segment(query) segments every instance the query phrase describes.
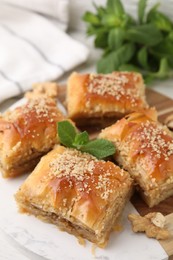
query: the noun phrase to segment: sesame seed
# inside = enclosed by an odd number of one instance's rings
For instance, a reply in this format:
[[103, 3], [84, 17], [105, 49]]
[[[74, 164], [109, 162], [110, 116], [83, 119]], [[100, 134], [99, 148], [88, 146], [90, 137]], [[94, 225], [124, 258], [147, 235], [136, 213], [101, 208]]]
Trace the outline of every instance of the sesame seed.
[[132, 74], [134, 78], [135, 77], [132, 73], [128, 73], [114, 72], [111, 74], [104, 75], [102, 74], [90, 74], [89, 81], [89, 83], [87, 83], [88, 92], [91, 93], [101, 95], [99, 96], [109, 95], [113, 97], [118, 101], [121, 100], [122, 97], [128, 99], [130, 102], [132, 106], [136, 106], [137, 99], [141, 98], [140, 97], [140, 93], [138, 88], [133, 83], [133, 87], [128, 84], [129, 80], [128, 76]]
[[[124, 178], [124, 171], [117, 166], [112, 163], [103, 161], [104, 160], [99, 160], [93, 156], [87, 153], [82, 153], [77, 150], [69, 148], [67, 149], [49, 164], [49, 178], [53, 178], [55, 177], [61, 179], [66, 179], [67, 183], [67, 188], [71, 189], [75, 186], [78, 191], [82, 193], [84, 192], [89, 194], [93, 189], [93, 185], [95, 190], [98, 190], [100, 197], [104, 200], [109, 199], [107, 198], [112, 194], [114, 190], [112, 185], [120, 185], [120, 182], [118, 178], [115, 177], [117, 175], [120, 176], [119, 178]], [[113, 175], [114, 177], [116, 178], [112, 178]], [[58, 188], [59, 191], [59, 185]]]

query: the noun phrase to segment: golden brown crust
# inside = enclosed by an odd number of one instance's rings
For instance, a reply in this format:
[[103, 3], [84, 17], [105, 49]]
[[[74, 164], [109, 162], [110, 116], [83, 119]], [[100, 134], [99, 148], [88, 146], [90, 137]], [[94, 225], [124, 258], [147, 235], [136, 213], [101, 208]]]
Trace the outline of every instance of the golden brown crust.
[[165, 218], [161, 213], [157, 212], [152, 212], [142, 217], [142, 216], [135, 214], [130, 214], [129, 213], [128, 218], [131, 223], [133, 232], [145, 232], [148, 237], [151, 238], [155, 238], [158, 240], [164, 240], [169, 238], [170, 237], [170, 233], [169, 232], [165, 227]]
[[122, 211], [125, 204], [131, 193], [132, 187], [132, 181], [129, 176], [129, 174], [111, 162], [107, 162], [97, 159], [89, 154], [83, 153], [73, 149], [69, 149], [58, 145], [56, 148], [43, 157], [31, 175], [26, 180], [17, 193], [16, 198], [19, 206], [32, 214], [39, 215], [44, 216], [47, 221], [55, 223], [49, 214], [53, 213], [52, 218], [56, 218], [58, 226], [62, 227], [68, 232], [86, 238], [100, 246], [104, 245], [107, 240], [112, 228], [115, 224]]
[[4, 177], [13, 177], [20, 174], [33, 169], [36, 164], [41, 156], [52, 148], [58, 141], [57, 139], [56, 122], [60, 121], [64, 119], [64, 117], [58, 109], [57, 110], [56, 103], [51, 99], [46, 99], [42, 98], [40, 99], [30, 99], [26, 104], [19, 107], [11, 111], [6, 112], [0, 119], [0, 167], [2, 171]]
[[[104, 75], [102, 74], [84, 74], [72, 73], [68, 81], [67, 88], [67, 106], [69, 117], [76, 121], [77, 121], [78, 125], [83, 118], [87, 119], [87, 118], [91, 119], [96, 118], [109, 117], [120, 118], [126, 114], [133, 111], [145, 108], [148, 106], [145, 99], [145, 89], [141, 75], [137, 73], [119, 72], [114, 72], [111, 74]], [[88, 120], [85, 122], [88, 123]]]
[[152, 115], [152, 117], [150, 111], [146, 113], [133, 113], [120, 120], [113, 125], [103, 130], [99, 137], [105, 138], [114, 142], [117, 148], [115, 156], [116, 161], [124, 167], [124, 169], [128, 170], [131, 175], [135, 180], [144, 199], [150, 207], [154, 206], [167, 197], [173, 195], [173, 166], [172, 162], [173, 158], [173, 136], [167, 128], [156, 121], [156, 117]]

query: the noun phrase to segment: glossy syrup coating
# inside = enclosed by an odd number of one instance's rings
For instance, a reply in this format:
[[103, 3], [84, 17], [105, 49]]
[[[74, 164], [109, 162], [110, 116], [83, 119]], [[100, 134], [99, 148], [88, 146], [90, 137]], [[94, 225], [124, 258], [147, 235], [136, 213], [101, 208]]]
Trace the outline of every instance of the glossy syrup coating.
[[67, 105], [69, 117], [77, 119], [84, 117], [88, 117], [89, 118], [103, 116], [110, 117], [112, 116], [121, 117], [126, 114], [135, 110], [145, 108], [148, 106], [145, 97], [145, 87], [141, 75], [137, 73], [127, 72], [113, 72], [113, 73], [104, 75], [102, 74], [83, 74], [73, 73], [70, 77], [68, 81], [67, 92]]
[[52, 148], [54, 144], [58, 142], [57, 135], [56, 123], [59, 121], [64, 119], [64, 117], [58, 109], [57, 110], [56, 103], [51, 99], [31, 99], [24, 105], [18, 107], [11, 111], [6, 112], [0, 119], [0, 155], [2, 167], [5, 177], [8, 177], [8, 173], [6, 174], [4, 173], [9, 171], [9, 177], [15, 176], [19, 172], [24, 172], [27, 170], [23, 164], [23, 171], [22, 170], [22, 164], [39, 156]]
[[33, 206], [40, 209], [44, 212], [54, 213], [58, 217], [63, 219], [69, 223], [71, 223], [70, 226], [66, 225], [66, 231], [70, 232], [71, 224], [75, 229], [74, 233], [79, 235], [99, 244], [106, 241], [111, 230], [131, 193], [132, 185], [132, 181], [128, 173], [117, 166], [113, 163], [108, 161], [99, 160], [89, 154], [80, 152], [74, 149], [66, 148], [61, 146], [57, 146], [45, 156], [41, 160], [35, 169], [21, 187], [17, 194], [17, 201], [26, 207], [26, 211]]
[[131, 173], [136, 180], [143, 188], [148, 190], [156, 187], [157, 189], [158, 185], [173, 181], [173, 166], [172, 162], [173, 158], [173, 138], [172, 133], [168, 130], [166, 126], [161, 125], [156, 119], [156, 115], [153, 109], [140, 113], [134, 113], [127, 116], [108, 128], [104, 129], [100, 135], [100, 137], [108, 139], [116, 143], [117, 147], [117, 153], [115, 157], [123, 166], [126, 169]]

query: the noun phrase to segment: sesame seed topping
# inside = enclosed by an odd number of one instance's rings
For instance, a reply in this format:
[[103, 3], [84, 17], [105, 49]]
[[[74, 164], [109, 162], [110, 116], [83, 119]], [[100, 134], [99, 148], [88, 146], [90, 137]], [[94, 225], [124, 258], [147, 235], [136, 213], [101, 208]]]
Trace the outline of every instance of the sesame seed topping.
[[[124, 171], [118, 168], [118, 172], [116, 167], [113, 163], [109, 163], [102, 160], [99, 160], [93, 156], [87, 153], [82, 153], [74, 149], [66, 149], [63, 153], [59, 155], [59, 157], [54, 159], [49, 165], [50, 170], [49, 174], [49, 178], [53, 178], [55, 177], [59, 179], [63, 179], [65, 178], [68, 184], [69, 189], [75, 186], [75, 187], [80, 193], [84, 192], [88, 194], [92, 192], [93, 188], [98, 191], [103, 200], [109, 199], [108, 198], [113, 191], [112, 184], [119, 183], [118, 179], [112, 179], [112, 174], [117, 175], [124, 176]], [[58, 191], [60, 188], [58, 185]], [[111, 177], [111, 182], [110, 180]]]
[[159, 125], [159, 126], [154, 123], [149, 122], [151, 121], [146, 121], [145, 123], [141, 123], [141, 125], [139, 129], [140, 132], [141, 130], [143, 134], [139, 137], [142, 144], [141, 147], [143, 149], [148, 148], [150, 149], [152, 154], [154, 153], [157, 158], [160, 159], [162, 156], [165, 160], [169, 160], [169, 158], [173, 153], [173, 139], [167, 135], [162, 125]]
[[[118, 101], [123, 97], [129, 100], [130, 101], [132, 106], [135, 106], [136, 104], [137, 99], [140, 98], [140, 93], [138, 88], [137, 88], [134, 83], [133, 86], [129, 85], [129, 73], [124, 73], [119, 72], [119, 73], [114, 72], [111, 74], [104, 75], [102, 74], [90, 74], [89, 82], [87, 86], [89, 94], [90, 93], [92, 93], [97, 94], [101, 96], [108, 95], [112, 96]], [[133, 79], [135, 83], [135, 81], [137, 80]]]
[[31, 99], [26, 105], [23, 110], [23, 113], [26, 114], [33, 112], [36, 113], [36, 116], [39, 121], [44, 121], [44, 118], [48, 118], [49, 122], [52, 122], [53, 120], [52, 116], [55, 116], [55, 114], [52, 110], [51, 117], [50, 116], [51, 107], [53, 107], [45, 100], [47, 99]]
[[[144, 122], [140, 123], [140, 125], [135, 128], [135, 131], [132, 131], [128, 136], [126, 140], [127, 151], [131, 151], [132, 156], [135, 162], [136, 168], [139, 173], [143, 175], [143, 179], [150, 179], [150, 186], [153, 187], [157, 186], [159, 178], [161, 177], [165, 178], [169, 176], [171, 172], [169, 168], [171, 167], [166, 165], [167, 161], [171, 161], [173, 157], [173, 139], [165, 129], [165, 126], [161, 125], [158, 125], [158, 123], [147, 120]], [[166, 166], [167, 170], [163, 170]]]

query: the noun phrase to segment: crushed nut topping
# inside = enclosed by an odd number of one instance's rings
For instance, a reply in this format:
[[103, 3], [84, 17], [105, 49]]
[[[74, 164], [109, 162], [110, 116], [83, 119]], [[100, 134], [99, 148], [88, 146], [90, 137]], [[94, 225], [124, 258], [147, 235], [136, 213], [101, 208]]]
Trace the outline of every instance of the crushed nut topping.
[[142, 216], [135, 214], [129, 214], [128, 217], [131, 223], [133, 232], [145, 232], [148, 237], [153, 238], [164, 240], [170, 237], [170, 233], [169, 232], [165, 227], [165, 218], [161, 213], [157, 212], [152, 212], [154, 213], [150, 213], [142, 217]]

